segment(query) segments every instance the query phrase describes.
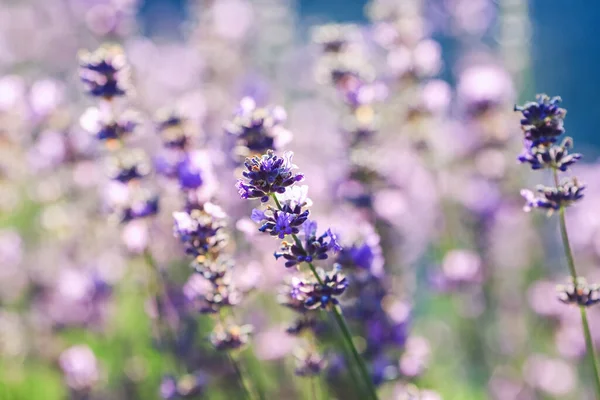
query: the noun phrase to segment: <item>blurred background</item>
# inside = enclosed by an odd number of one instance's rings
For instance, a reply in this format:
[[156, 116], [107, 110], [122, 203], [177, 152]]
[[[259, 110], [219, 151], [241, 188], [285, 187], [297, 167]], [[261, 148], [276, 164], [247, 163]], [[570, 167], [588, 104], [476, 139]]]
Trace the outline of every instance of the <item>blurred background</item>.
[[[524, 212], [521, 189], [554, 182], [548, 170], [535, 171], [516, 160], [523, 150], [523, 134], [514, 105], [535, 99], [536, 92], [562, 96], [566, 130], [584, 159], [565, 173], [587, 183], [586, 197], [566, 212], [578, 272], [590, 282], [599, 279], [600, 233], [598, 141], [594, 131], [597, 77], [593, 70], [600, 48], [596, 38], [598, 9], [583, 1], [467, 0], [0, 0], [0, 400], [223, 399], [366, 399], [327, 303], [322, 310], [305, 310], [290, 293], [294, 282], [307, 278], [305, 268], [284, 266], [291, 244], [260, 233], [250, 216], [260, 202], [241, 200], [235, 185], [244, 168], [244, 158], [273, 149], [279, 155], [290, 150], [308, 188], [298, 189], [315, 222], [327, 256], [316, 264], [340, 280], [339, 305], [380, 399], [459, 400], [593, 400], [593, 386], [578, 308], [558, 301], [555, 288], [569, 276], [555, 216]], [[591, 306], [589, 314], [594, 344], [600, 345], [600, 313]]]

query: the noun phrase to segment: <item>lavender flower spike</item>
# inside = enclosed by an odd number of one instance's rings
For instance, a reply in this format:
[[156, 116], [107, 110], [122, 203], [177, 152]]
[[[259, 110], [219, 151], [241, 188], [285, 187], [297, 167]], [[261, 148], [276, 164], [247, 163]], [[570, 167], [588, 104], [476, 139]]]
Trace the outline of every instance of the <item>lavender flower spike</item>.
[[525, 139], [531, 141], [534, 146], [543, 143], [551, 143], [555, 142], [557, 137], [561, 135], [565, 132], [564, 125], [564, 119], [566, 115], [566, 110], [557, 106], [561, 102], [561, 98], [557, 96], [551, 98], [544, 94], [537, 94], [535, 102], [529, 102], [522, 106], [515, 106], [515, 111], [521, 112], [523, 117], [521, 120], [521, 127], [525, 135]]

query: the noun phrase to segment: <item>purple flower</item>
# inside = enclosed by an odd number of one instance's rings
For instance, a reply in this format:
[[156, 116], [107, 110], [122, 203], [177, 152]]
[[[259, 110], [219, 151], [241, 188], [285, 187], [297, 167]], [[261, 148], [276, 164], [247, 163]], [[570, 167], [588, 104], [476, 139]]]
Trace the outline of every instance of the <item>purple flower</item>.
[[169, 148], [184, 149], [186, 148], [193, 133], [186, 117], [176, 109], [171, 108], [167, 109], [163, 109], [158, 111], [155, 118], [155, 124], [165, 147]]
[[579, 276], [575, 282], [571, 277], [567, 284], [558, 286], [557, 290], [559, 294], [559, 300], [566, 304], [576, 304], [580, 306], [587, 307], [596, 304], [600, 302], [600, 286], [596, 284], [588, 284], [585, 278]]
[[59, 362], [61, 368], [64, 374], [65, 381], [70, 388], [77, 391], [89, 391], [99, 379], [99, 374], [97, 362], [95, 355], [89, 347], [85, 345], [77, 345], [67, 349], [60, 355]]
[[285, 265], [288, 268], [304, 262], [313, 262], [313, 260], [323, 260], [329, 257], [328, 252], [338, 252], [342, 249], [337, 241], [337, 237], [329, 229], [324, 233], [317, 237], [317, 222], [308, 220], [304, 224], [304, 245], [300, 246], [296, 243], [291, 244], [284, 242], [282, 246], [281, 252], [276, 252], [274, 257], [278, 258], [282, 257], [286, 260]]
[[267, 211], [262, 211], [258, 209], [253, 209], [251, 217], [253, 221], [262, 224], [259, 228], [259, 231], [268, 233], [272, 236], [276, 236], [283, 240], [286, 235], [298, 234], [300, 230], [300, 226], [307, 220], [309, 214], [309, 210], [302, 211], [299, 205], [293, 209], [287, 205], [282, 207], [282, 210], [277, 210], [270, 207]]
[[254, 100], [250, 97], [246, 97], [241, 100], [240, 105], [232, 121], [225, 124], [225, 131], [236, 138], [237, 144], [237, 152], [243, 155], [256, 154], [262, 154], [270, 150], [276, 149], [282, 144], [281, 141], [286, 139], [290, 135], [288, 131], [284, 129], [282, 125], [285, 121], [287, 117], [285, 111], [282, 107], [262, 108], [257, 108]]
[[82, 127], [93, 135], [100, 141], [121, 140], [133, 133], [140, 123], [140, 118], [138, 113], [132, 110], [128, 110], [120, 114], [118, 118], [104, 118], [98, 108], [92, 107], [87, 109], [85, 113], [81, 116], [80, 121]]
[[232, 350], [237, 349], [247, 344], [250, 338], [253, 328], [251, 325], [241, 325], [231, 324], [220, 324], [216, 325], [210, 337], [211, 342], [217, 350]]
[[222, 247], [226, 245], [228, 237], [222, 230], [225, 225], [224, 219], [225, 215], [218, 207], [208, 203], [209, 207], [204, 206], [200, 209], [194, 209], [187, 211], [177, 212], [173, 213], [174, 222], [174, 233], [184, 245], [186, 253], [195, 257], [204, 256], [210, 253], [218, 253]]
[[536, 208], [547, 209], [550, 215], [553, 211], [558, 210], [562, 207], [566, 207], [581, 199], [586, 185], [581, 184], [574, 177], [560, 184], [558, 188], [539, 185], [536, 190], [537, 193], [525, 189], [521, 191], [521, 195], [526, 199], [526, 204], [523, 209], [528, 212], [532, 209]]
[[174, 376], [169, 375], [163, 377], [159, 389], [160, 395], [163, 400], [171, 400], [176, 399], [178, 395], [177, 390], [177, 381]]
[[319, 308], [328, 309], [338, 304], [337, 296], [342, 295], [348, 286], [348, 279], [339, 271], [340, 267], [337, 266], [331, 271], [325, 274], [322, 270], [318, 271], [323, 283], [316, 282], [306, 280], [302, 281], [298, 284], [298, 288], [305, 307], [310, 310]]
[[178, 163], [177, 170], [178, 178], [181, 188], [193, 190], [198, 188], [203, 185], [203, 181], [201, 171], [198, 165], [195, 161], [194, 157], [187, 154], [179, 164]]
[[164, 152], [158, 157], [154, 161], [157, 172], [166, 177], [177, 180], [182, 190], [195, 190], [201, 187], [205, 184], [205, 179], [204, 174], [206, 171], [206, 163], [201, 152], [184, 152], [177, 150], [169, 150]]
[[534, 146], [545, 143], [545, 144], [555, 142], [557, 137], [561, 135], [565, 132], [564, 125], [564, 119], [566, 115], [566, 110], [558, 106], [562, 99], [558, 96], [551, 98], [544, 94], [537, 94], [535, 102], [529, 102], [522, 106], [515, 105], [514, 111], [522, 112], [521, 127], [525, 135], [525, 139], [531, 141]]
[[151, 171], [151, 166], [148, 158], [145, 152], [139, 149], [135, 149], [131, 150], [124, 150], [112, 156], [108, 157], [107, 162], [108, 176], [112, 179], [124, 183], [147, 176]]
[[344, 247], [340, 252], [336, 261], [346, 268], [359, 268], [367, 271], [371, 271], [375, 258], [381, 255], [376, 253], [376, 250], [367, 243], [355, 244], [349, 247]]
[[304, 305], [305, 296], [302, 289], [307, 283], [305, 280], [295, 276], [288, 282], [282, 286], [279, 292], [278, 299], [279, 303], [299, 313], [305, 313], [308, 311]]
[[300, 174], [294, 174], [292, 171], [296, 166], [292, 164], [293, 152], [286, 152], [283, 157], [279, 157], [269, 150], [265, 155], [247, 158], [244, 164], [247, 170], [242, 173], [243, 178], [238, 181], [236, 186], [242, 199], [251, 199], [260, 198], [262, 202], [267, 202], [270, 195], [278, 193], [284, 193], [289, 186], [304, 179], [304, 175]]
[[522, 163], [529, 163], [533, 170], [548, 168], [554, 168], [562, 171], [566, 171], [570, 165], [574, 164], [583, 156], [578, 153], [569, 154], [568, 150], [573, 146], [573, 142], [571, 138], [567, 136], [560, 145], [556, 145], [548, 143], [543, 143], [533, 147], [530, 142], [526, 141], [524, 152], [517, 159]]
[[151, 192], [144, 190], [137, 190], [130, 200], [125, 206], [121, 207], [117, 210], [121, 223], [126, 223], [134, 220], [156, 215], [159, 209], [159, 197]]
[[126, 59], [125, 54], [121, 46], [117, 45], [104, 45], [93, 52], [83, 51], [79, 54], [79, 75], [87, 93], [93, 96], [109, 99], [119, 96], [124, 96], [130, 88], [130, 69]]
[[303, 351], [297, 351], [295, 355], [296, 361], [296, 367], [295, 371], [296, 375], [301, 376], [315, 376], [320, 374], [327, 365], [326, 359], [318, 353], [313, 351]]

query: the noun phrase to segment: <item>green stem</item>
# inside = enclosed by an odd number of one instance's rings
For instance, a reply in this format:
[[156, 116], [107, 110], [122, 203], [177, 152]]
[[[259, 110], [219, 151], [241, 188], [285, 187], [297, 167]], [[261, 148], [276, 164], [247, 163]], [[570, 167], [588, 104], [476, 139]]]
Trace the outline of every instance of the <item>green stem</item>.
[[[600, 376], [590, 329], [586, 310], [584, 306], [579, 306], [588, 357], [593, 369], [596, 398], [600, 400]], [[566, 224], [565, 211], [565, 207], [561, 206], [559, 210], [559, 219], [561, 236], [569, 270], [574, 283], [575, 285], [578, 276], [576, 270]], [[559, 181], [557, 169], [553, 170], [554, 180], [557, 190], [559, 186]]]
[[234, 370], [236, 374], [237, 379], [240, 386], [244, 391], [245, 399], [252, 399], [256, 398], [252, 395], [252, 391], [250, 390], [250, 386], [241, 367], [241, 365], [235, 357], [229, 353], [226, 353]]
[[[352, 335], [342, 314], [339, 306], [333, 307], [333, 314], [337, 324], [341, 331], [347, 346], [350, 350], [351, 355], [354, 359], [361, 375], [370, 397], [371, 398], [376, 400], [378, 397], [370, 375], [363, 359], [356, 348], [352, 339]], [[319, 284], [323, 285], [323, 281], [316, 270], [315, 266], [311, 263], [307, 263], [311, 271], [319, 283]], [[297, 238], [293, 234], [295, 241]]]

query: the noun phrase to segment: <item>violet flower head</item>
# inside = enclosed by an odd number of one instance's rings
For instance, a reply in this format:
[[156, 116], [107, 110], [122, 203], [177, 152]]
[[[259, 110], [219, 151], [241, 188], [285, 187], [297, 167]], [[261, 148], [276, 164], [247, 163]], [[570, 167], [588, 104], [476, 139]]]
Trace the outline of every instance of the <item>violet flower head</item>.
[[216, 325], [210, 337], [211, 342], [217, 350], [233, 350], [241, 348], [248, 343], [253, 329], [251, 325], [238, 325], [231, 323], [227, 323], [225, 324], [220, 324]]
[[207, 165], [204, 154], [199, 151], [184, 152], [177, 150], [168, 149], [154, 160], [156, 171], [165, 177], [176, 180], [183, 191], [192, 191], [198, 189], [204, 185], [206, 180], [206, 172]]
[[561, 135], [565, 132], [564, 125], [564, 119], [566, 115], [566, 110], [558, 106], [562, 99], [557, 96], [551, 98], [544, 94], [537, 94], [535, 102], [529, 102], [522, 106], [515, 105], [514, 110], [521, 112], [523, 117], [520, 122], [526, 140], [531, 141], [533, 146], [543, 143], [554, 143], [557, 137]]
[[232, 120], [225, 124], [225, 132], [235, 137], [237, 143], [236, 152], [240, 155], [246, 156], [265, 153], [269, 150], [275, 150], [290, 137], [290, 133], [282, 126], [288, 116], [282, 107], [277, 106], [270, 108], [257, 108], [255, 101], [251, 97], [246, 97], [241, 100], [240, 105]]
[[239, 304], [242, 298], [242, 293], [237, 289], [233, 283], [231, 274], [228, 270], [224, 275], [209, 281], [205, 276], [198, 273], [192, 274], [184, 286], [184, 294], [188, 305], [191, 310], [204, 314], [214, 314], [219, 312], [222, 308], [234, 306]]
[[326, 273], [322, 270], [318, 270], [319, 276], [321, 277], [322, 283], [306, 279], [298, 283], [299, 295], [303, 301], [306, 308], [310, 310], [319, 308], [326, 309], [330, 309], [339, 303], [337, 297], [343, 294], [348, 286], [348, 279], [339, 271], [341, 267], [337, 266], [333, 270]]
[[564, 172], [572, 165], [582, 158], [581, 153], [575, 153], [569, 154], [569, 150], [573, 145], [573, 139], [567, 136], [560, 145], [544, 143], [533, 146], [528, 142], [526, 142], [524, 151], [518, 158], [519, 162], [524, 163], [530, 163], [532, 170], [545, 169], [557, 169]]
[[163, 376], [159, 389], [159, 393], [162, 400], [172, 400], [184, 398], [192, 398], [201, 394], [206, 386], [207, 380], [205, 375], [201, 373], [197, 373], [193, 374], [187, 374], [178, 379], [170, 375]]
[[155, 119], [156, 128], [160, 136], [164, 146], [168, 148], [185, 149], [188, 145], [193, 133], [190, 126], [187, 117], [173, 107], [159, 110], [156, 114]]
[[560, 208], [569, 206], [584, 197], [583, 192], [586, 186], [573, 177], [564, 181], [557, 188], [540, 185], [536, 188], [536, 193], [525, 189], [521, 190], [521, 194], [526, 200], [526, 204], [523, 209], [528, 212], [535, 208], [546, 209], [549, 214], [560, 209]]
[[202, 208], [183, 211], [173, 213], [174, 223], [174, 233], [184, 245], [186, 253], [195, 257], [204, 256], [217, 253], [227, 244], [228, 237], [223, 231], [225, 224], [224, 220], [225, 215], [220, 208], [210, 203], [206, 203]]
[[151, 164], [145, 152], [139, 149], [132, 149], [130, 150], [122, 150], [115, 154], [108, 157], [107, 164], [108, 175], [110, 179], [116, 180], [122, 183], [126, 183], [133, 180], [140, 179], [150, 174], [151, 170]]
[[317, 376], [324, 370], [327, 365], [326, 359], [320, 354], [314, 351], [300, 350], [295, 352], [296, 364], [295, 374], [299, 376], [307, 377]]
[[130, 68], [127, 62], [124, 51], [121, 46], [105, 44], [96, 50], [91, 52], [85, 50], [80, 52], [79, 57], [79, 75], [87, 93], [92, 96], [108, 99], [126, 95], [130, 87]]
[[302, 211], [300, 206], [293, 208], [285, 204], [280, 211], [271, 207], [270, 207], [265, 211], [254, 209], [251, 216], [253, 221], [262, 224], [259, 229], [259, 232], [268, 233], [272, 236], [276, 236], [283, 240], [286, 235], [298, 234], [300, 232], [300, 228], [307, 220], [309, 214], [309, 210]]
[[282, 158], [276, 155], [271, 149], [261, 156], [255, 156], [251, 158], [247, 158], [244, 164], [247, 170], [242, 173], [243, 178], [238, 180], [236, 186], [242, 199], [253, 199], [260, 198], [262, 203], [269, 201], [269, 196], [278, 193], [284, 193], [289, 186], [304, 179], [304, 175], [299, 173], [295, 174], [292, 169], [298, 168], [292, 162], [293, 152], [286, 152]]
[[121, 223], [127, 223], [134, 220], [153, 216], [157, 214], [159, 210], [159, 197], [152, 192], [143, 188], [134, 188], [126, 203], [120, 205], [114, 210], [118, 216]]
[[312, 38], [313, 42], [321, 46], [323, 52], [327, 54], [336, 54], [346, 50], [346, 49], [353, 39], [357, 39], [358, 30], [357, 26], [350, 24], [326, 24], [313, 29], [312, 34]]
[[304, 293], [302, 289], [306, 284], [305, 280], [299, 277], [294, 276], [280, 288], [278, 296], [278, 303], [292, 310], [302, 314], [308, 311], [304, 304]]
[[96, 137], [98, 141], [122, 140], [133, 133], [140, 123], [140, 116], [136, 111], [128, 110], [122, 113], [117, 117], [103, 118], [99, 109], [95, 107], [92, 107], [87, 109], [80, 119], [80, 123], [82, 127]]
[[288, 268], [304, 262], [313, 262], [313, 260], [326, 260], [331, 252], [337, 253], [343, 249], [337, 241], [337, 236], [329, 229], [318, 237], [317, 234], [317, 222], [308, 220], [303, 224], [304, 232], [304, 245], [299, 247], [297, 243], [292, 244], [285, 242], [282, 243], [281, 251], [274, 254], [277, 259], [282, 257], [286, 260], [285, 265]]
[[588, 284], [585, 278], [579, 276], [575, 282], [571, 277], [568, 283], [557, 286], [558, 298], [560, 301], [566, 304], [575, 304], [584, 307], [588, 307], [600, 302], [600, 286], [596, 284]]

